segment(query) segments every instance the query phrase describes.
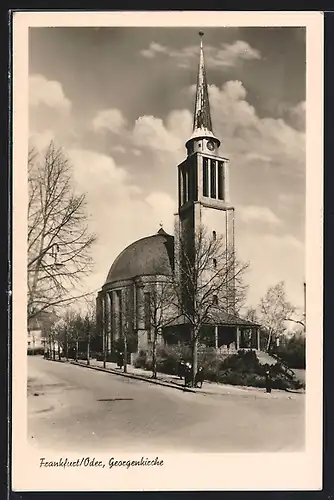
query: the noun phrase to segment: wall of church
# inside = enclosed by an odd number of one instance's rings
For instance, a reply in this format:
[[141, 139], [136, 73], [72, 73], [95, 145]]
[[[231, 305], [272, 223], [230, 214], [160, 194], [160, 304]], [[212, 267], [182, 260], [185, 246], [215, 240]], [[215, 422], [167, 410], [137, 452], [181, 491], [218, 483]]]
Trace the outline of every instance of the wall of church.
[[[119, 340], [125, 337], [128, 339], [129, 351], [131, 343], [131, 352], [138, 352], [141, 350], [149, 351], [152, 345], [154, 330], [154, 324], [151, 311], [154, 293], [158, 302], [157, 313], [157, 318], [161, 317], [161, 312], [163, 311], [164, 318], [176, 316], [175, 309], [175, 302], [167, 298], [167, 290], [163, 283], [170, 278], [163, 276], [152, 275], [150, 276], [141, 276], [132, 281], [114, 283], [105, 290], [101, 291], [98, 295], [97, 302], [97, 318], [99, 330], [103, 340], [103, 344], [108, 354], [114, 352], [116, 346]], [[165, 304], [167, 300], [170, 304]]]
[[198, 215], [196, 218], [197, 230], [200, 225], [203, 225], [206, 229], [208, 237], [212, 237], [221, 238], [226, 242], [227, 247], [230, 246], [234, 247], [234, 210], [232, 209], [221, 210], [208, 207], [201, 205], [198, 210]]
[[218, 210], [210, 207], [200, 206], [199, 210], [200, 214], [196, 219], [206, 228], [207, 237], [218, 241], [217, 256], [212, 258], [211, 268], [203, 275], [203, 279], [208, 281], [217, 274], [217, 279], [220, 279], [220, 273], [225, 270], [230, 274], [225, 278], [226, 286], [216, 290], [216, 296], [215, 300], [219, 309], [233, 313], [234, 295], [234, 252], [235, 248], [234, 235], [234, 209]]

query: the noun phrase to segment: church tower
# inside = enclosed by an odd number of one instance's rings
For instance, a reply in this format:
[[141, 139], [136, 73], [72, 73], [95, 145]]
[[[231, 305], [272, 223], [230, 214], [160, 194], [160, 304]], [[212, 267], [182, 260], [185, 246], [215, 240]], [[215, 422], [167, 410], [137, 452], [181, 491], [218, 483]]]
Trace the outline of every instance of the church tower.
[[[199, 62], [192, 134], [186, 143], [187, 157], [178, 167], [178, 212], [175, 218], [175, 252], [176, 262], [180, 262], [179, 258], [181, 243], [185, 246], [183, 251], [191, 258], [194, 254], [195, 236], [200, 227], [204, 227], [208, 237], [215, 239], [219, 237], [224, 240], [226, 247], [234, 250], [234, 208], [229, 201], [228, 165], [230, 161], [220, 154], [221, 141], [215, 135], [213, 131], [205, 66], [203, 45], [202, 38], [204, 33], [200, 32], [201, 41], [200, 46]], [[180, 269], [175, 269], [176, 273], [180, 273]]]

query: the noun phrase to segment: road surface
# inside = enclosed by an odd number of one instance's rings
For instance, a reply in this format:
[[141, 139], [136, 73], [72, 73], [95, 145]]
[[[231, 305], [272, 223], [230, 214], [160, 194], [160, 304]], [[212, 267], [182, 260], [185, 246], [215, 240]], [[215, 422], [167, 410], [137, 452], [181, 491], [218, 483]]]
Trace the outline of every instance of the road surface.
[[103, 452], [120, 447], [127, 451], [150, 451], [157, 450], [187, 452], [247, 452], [302, 451], [304, 444], [304, 395], [283, 395], [277, 398], [273, 394], [260, 397], [252, 395], [244, 396], [239, 394], [223, 395], [206, 395], [199, 393], [188, 393], [178, 390], [68, 364], [49, 361], [36, 356], [28, 356], [28, 441], [35, 446], [60, 451], [81, 451], [94, 450]]

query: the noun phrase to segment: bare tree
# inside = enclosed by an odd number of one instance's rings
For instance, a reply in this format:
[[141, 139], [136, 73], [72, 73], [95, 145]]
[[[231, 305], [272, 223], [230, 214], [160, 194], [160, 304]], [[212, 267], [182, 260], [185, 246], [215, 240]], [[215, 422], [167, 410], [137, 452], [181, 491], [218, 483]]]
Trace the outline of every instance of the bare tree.
[[258, 317], [256, 308], [251, 307], [247, 309], [244, 315], [244, 319], [245, 319], [253, 323], [258, 323]]
[[87, 365], [90, 365], [91, 349], [91, 343], [92, 337], [95, 337], [97, 332], [96, 317], [96, 313], [95, 304], [91, 302], [87, 302], [87, 310], [83, 322], [83, 333], [86, 340], [87, 346]]
[[300, 319], [297, 317], [292, 317], [294, 314], [298, 315], [298, 313], [296, 309], [294, 307], [293, 309], [291, 317], [288, 317], [287, 316], [286, 321], [295, 323], [296, 324], [301, 326], [303, 330], [304, 333], [305, 331], [305, 326], [306, 328], [305, 321], [306, 320]]
[[156, 356], [158, 340], [160, 334], [163, 329], [172, 323], [174, 319], [178, 316], [178, 312], [175, 306], [175, 293], [172, 278], [167, 276], [161, 277], [157, 276], [157, 278], [152, 282], [146, 295], [147, 299], [144, 299], [144, 315], [145, 325], [152, 335], [151, 339], [152, 345], [152, 377], [157, 379], [157, 358]]
[[[61, 348], [64, 351], [66, 335], [67, 331], [67, 325], [63, 317], [62, 317], [53, 325], [52, 329], [51, 334], [58, 345], [58, 357], [60, 361], [61, 359]], [[67, 354], [67, 360], [68, 358], [68, 352]]]
[[174, 291], [177, 297], [180, 311], [190, 326], [190, 339], [192, 352], [193, 384], [197, 370], [197, 350], [202, 326], [208, 323], [218, 323], [221, 312], [234, 315], [245, 301], [246, 287], [243, 280], [248, 264], [237, 260], [233, 247], [226, 245], [226, 240], [221, 236], [210, 237], [204, 226], [200, 226], [196, 232], [193, 241], [181, 240], [179, 251], [176, 257], [176, 264], [179, 271], [176, 275]]
[[286, 329], [285, 321], [291, 321], [291, 318], [295, 312], [295, 308], [287, 299], [283, 280], [268, 289], [264, 297], [261, 299], [259, 307], [259, 317], [261, 325], [266, 329], [268, 336], [266, 349], [269, 351], [274, 337], [278, 337], [284, 333]]
[[[129, 352], [134, 352], [137, 348], [137, 338], [135, 332], [133, 298], [133, 286], [124, 286], [119, 297], [119, 303], [117, 309], [113, 309], [110, 314], [110, 322], [112, 326], [111, 329], [115, 336], [113, 345], [119, 355], [122, 353], [123, 370], [127, 374], [128, 356]], [[107, 346], [107, 333], [104, 343], [105, 347]], [[107, 350], [105, 350], [104, 358], [106, 359], [107, 355]]]
[[28, 207], [28, 319], [35, 317], [43, 311], [47, 311], [66, 304], [76, 298], [78, 294], [75, 290], [82, 278], [88, 274], [92, 266], [92, 260], [90, 254], [91, 247], [95, 240], [95, 236], [89, 232], [87, 224], [86, 201], [84, 194], [79, 195], [75, 193], [72, 181], [72, 171], [70, 162], [62, 149], [56, 147], [52, 141], [43, 155], [30, 151], [28, 161], [29, 200]]

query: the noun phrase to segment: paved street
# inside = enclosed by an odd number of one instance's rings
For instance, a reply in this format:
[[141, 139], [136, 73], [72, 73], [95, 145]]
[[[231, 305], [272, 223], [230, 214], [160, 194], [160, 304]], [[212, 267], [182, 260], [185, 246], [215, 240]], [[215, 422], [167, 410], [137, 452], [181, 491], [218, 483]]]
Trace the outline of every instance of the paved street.
[[304, 443], [304, 408], [305, 396], [301, 394], [285, 395], [277, 398], [267, 395], [260, 397], [253, 395], [247, 397], [237, 393], [221, 395], [210, 395], [187, 393], [174, 389], [63, 363], [52, 362], [39, 357], [28, 356], [28, 423], [29, 441], [36, 446], [56, 450], [85, 451], [89, 450], [106, 451], [116, 448], [151, 451], [159, 449], [184, 452], [216, 452], [301, 451]]

